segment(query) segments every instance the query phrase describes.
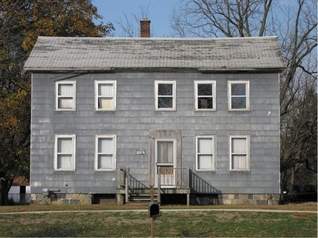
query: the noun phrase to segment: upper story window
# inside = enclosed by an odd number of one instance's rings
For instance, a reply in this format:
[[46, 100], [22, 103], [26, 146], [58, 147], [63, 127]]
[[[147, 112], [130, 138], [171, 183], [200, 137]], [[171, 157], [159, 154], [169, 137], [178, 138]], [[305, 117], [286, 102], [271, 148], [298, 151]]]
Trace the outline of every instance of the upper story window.
[[230, 111], [246, 111], [250, 109], [250, 104], [249, 85], [249, 81], [228, 81], [228, 106]]
[[155, 81], [155, 106], [156, 110], [165, 111], [171, 111], [176, 110], [176, 81]]
[[112, 111], [116, 110], [116, 81], [104, 80], [100, 81], [95, 81], [95, 107], [97, 111]]
[[195, 93], [195, 110], [200, 111], [207, 111], [211, 110], [212, 111], [216, 110], [216, 82], [214, 81], [194, 81]]
[[116, 166], [116, 135], [98, 135], [100, 136], [96, 136], [96, 142], [95, 163], [95, 170], [105, 171], [114, 170], [115, 170]]
[[59, 111], [74, 111], [76, 108], [76, 82], [74, 81], [58, 81], [60, 82], [56, 82], [56, 110]]
[[74, 171], [75, 169], [75, 157], [76, 139], [75, 135], [56, 135], [55, 138], [55, 149], [54, 164], [54, 168], [55, 170], [64, 171]]
[[214, 136], [197, 136], [196, 139], [196, 170], [201, 171], [209, 171], [214, 170], [215, 153], [214, 144]]
[[249, 170], [249, 137], [247, 136], [230, 136], [230, 170], [239, 170], [237, 171], [245, 170]]

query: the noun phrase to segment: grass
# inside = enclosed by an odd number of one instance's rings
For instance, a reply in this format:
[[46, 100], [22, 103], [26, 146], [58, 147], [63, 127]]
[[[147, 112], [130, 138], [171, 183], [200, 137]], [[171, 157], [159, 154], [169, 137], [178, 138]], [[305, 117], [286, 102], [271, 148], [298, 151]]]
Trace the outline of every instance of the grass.
[[[164, 212], [164, 210], [156, 221], [155, 230], [155, 236], [168, 237], [190, 236], [193, 237], [208, 236], [247, 237], [317, 237], [317, 214], [296, 213], [274, 213], [240, 212], [225, 212], [221, 211], [197, 212]], [[101, 236], [105, 237], [132, 236], [150, 236], [150, 220], [146, 212], [91, 213], [84, 213], [70, 213], [5, 215], [0, 215], [0, 236], [15, 236], [34, 237], [53, 236], [57, 237], [70, 236], [87, 236], [92, 237]]]
[[[114, 203], [106, 203], [108, 204], [86, 205], [39, 205], [35, 204], [29, 205], [5, 206], [0, 206], [0, 212], [9, 212], [32, 211], [45, 211], [74, 210], [101, 210], [118, 209], [122, 210], [129, 209], [146, 209], [148, 204], [135, 204], [131, 203], [126, 205], [118, 206]], [[221, 209], [263, 209], [292, 210], [317, 211], [317, 203], [302, 203], [298, 204], [274, 205], [270, 206], [270, 205], [259, 206], [261, 205], [221, 205], [199, 206], [192, 206], [188, 207], [183, 205], [164, 205], [161, 207], [167, 209], [171, 208], [176, 209], [180, 208], [200, 209], [204, 208]]]

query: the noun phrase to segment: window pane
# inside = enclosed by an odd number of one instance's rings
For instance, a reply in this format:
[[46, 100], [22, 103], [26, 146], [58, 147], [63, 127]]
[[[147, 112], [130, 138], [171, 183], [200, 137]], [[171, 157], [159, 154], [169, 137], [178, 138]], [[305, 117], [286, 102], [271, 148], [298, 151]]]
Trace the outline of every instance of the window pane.
[[173, 108], [173, 98], [171, 97], [158, 97], [158, 108]]
[[172, 91], [173, 85], [171, 84], [158, 84], [158, 95], [172, 95]]
[[212, 164], [212, 156], [200, 155], [198, 155], [198, 169], [213, 169]]
[[111, 138], [99, 138], [98, 141], [98, 153], [109, 154], [113, 154], [114, 152], [114, 148], [113, 139]]
[[69, 97], [73, 97], [74, 95], [74, 85], [72, 84], [58, 84], [58, 95], [60, 96]]
[[231, 103], [232, 109], [245, 109], [246, 107], [246, 97], [232, 97], [231, 99]]
[[111, 99], [99, 98], [98, 101], [98, 109], [108, 110], [112, 110], [113, 108], [113, 99]]
[[73, 154], [73, 142], [72, 138], [58, 138], [58, 142], [57, 140], [58, 146], [57, 151], [58, 153], [69, 154]]
[[202, 154], [213, 154], [212, 141], [212, 139], [210, 138], [199, 138], [198, 141], [198, 152]]
[[70, 155], [58, 155], [57, 160], [57, 168], [60, 169], [72, 169], [73, 167], [73, 163], [72, 156]]
[[74, 105], [74, 99], [64, 98], [59, 98], [58, 101], [58, 108], [61, 109], [72, 109]]
[[114, 91], [113, 88], [113, 84], [98, 84], [98, 96], [109, 97], [113, 97], [114, 95], [113, 96]]
[[113, 167], [112, 163], [113, 159], [113, 156], [111, 155], [98, 155], [98, 169], [112, 169]]
[[232, 164], [232, 169], [248, 169], [248, 165], [247, 156], [234, 156], [233, 154], [232, 159], [233, 157]]
[[160, 163], [173, 163], [173, 142], [163, 142], [159, 141], [161, 142], [157, 142], [157, 162]]
[[211, 97], [212, 93], [212, 84], [198, 84], [198, 93], [199, 97], [201, 95], [210, 95]]
[[213, 107], [213, 99], [212, 97], [208, 98], [210, 97], [205, 98], [204, 96], [204, 98], [200, 97], [199, 99], [198, 97], [198, 109], [212, 109]]
[[232, 95], [244, 95], [242, 96], [246, 95], [246, 84], [240, 83], [233, 83], [235, 84], [231, 84], [231, 91]]
[[232, 138], [232, 153], [239, 154], [247, 154], [247, 142], [245, 138]]

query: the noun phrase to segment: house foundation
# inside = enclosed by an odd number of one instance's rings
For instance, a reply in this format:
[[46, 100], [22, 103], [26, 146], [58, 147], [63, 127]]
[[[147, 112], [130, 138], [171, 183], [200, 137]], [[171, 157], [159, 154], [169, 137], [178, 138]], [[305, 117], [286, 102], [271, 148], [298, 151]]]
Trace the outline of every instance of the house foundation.
[[[186, 193], [186, 204], [189, 205], [278, 205], [280, 196], [279, 194], [239, 194], [235, 193], [220, 194], [216, 195], [192, 194]], [[44, 193], [40, 193], [31, 195], [32, 203], [40, 204], [75, 205], [88, 205], [93, 203], [91, 194], [67, 194], [63, 193], [51, 195]], [[122, 206], [125, 202], [125, 195], [117, 193], [116, 196], [117, 204]]]
[[87, 194], [69, 193], [68, 194], [64, 193], [38, 193], [36, 194], [31, 194], [31, 199], [32, 203], [39, 204], [47, 204], [68, 205], [87, 205], [92, 204], [92, 196], [91, 194]]
[[278, 194], [220, 194], [219, 196], [219, 200], [220, 204], [229, 205], [276, 205], [279, 203], [279, 199], [280, 195]]

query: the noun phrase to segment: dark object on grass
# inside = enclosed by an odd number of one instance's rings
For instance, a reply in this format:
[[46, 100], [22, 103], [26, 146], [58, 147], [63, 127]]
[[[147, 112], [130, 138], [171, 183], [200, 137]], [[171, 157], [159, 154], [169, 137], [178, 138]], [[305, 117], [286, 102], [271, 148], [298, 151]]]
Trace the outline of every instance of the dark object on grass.
[[149, 216], [151, 217], [155, 217], [159, 216], [160, 212], [160, 207], [158, 203], [154, 202], [150, 202], [149, 205]]

